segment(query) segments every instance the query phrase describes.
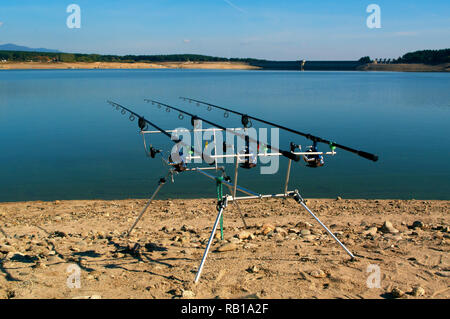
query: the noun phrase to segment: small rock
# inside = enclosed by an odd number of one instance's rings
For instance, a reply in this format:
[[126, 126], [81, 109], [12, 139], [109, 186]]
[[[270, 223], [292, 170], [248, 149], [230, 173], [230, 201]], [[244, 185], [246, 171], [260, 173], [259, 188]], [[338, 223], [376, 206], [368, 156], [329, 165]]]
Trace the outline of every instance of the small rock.
[[412, 228], [423, 228], [425, 226], [423, 222], [419, 221], [414, 221], [413, 225], [412, 223]]
[[295, 227], [301, 229], [308, 229], [312, 227], [312, 224], [311, 224], [307, 222], [302, 222], [302, 221], [298, 223], [297, 223]]
[[387, 221], [386, 220], [381, 228], [381, 231], [385, 233], [392, 233], [394, 234], [400, 232], [396, 229], [395, 229], [391, 222]]
[[247, 231], [242, 231], [242, 232], [238, 234], [238, 238], [242, 240], [247, 239], [253, 239], [254, 237], [255, 236], [251, 233]]
[[376, 235], [378, 230], [377, 227], [372, 227], [370, 228], [364, 232], [363, 231], [363, 235], [369, 235], [374, 236]]
[[195, 296], [194, 292], [193, 292], [189, 290], [184, 290], [182, 293], [182, 297], [184, 298], [191, 299], [195, 297]]
[[312, 241], [316, 239], [316, 236], [312, 235], [305, 235], [301, 237], [306, 241]]
[[117, 252], [113, 254], [113, 257], [116, 258], [123, 258], [125, 255], [124, 254], [120, 252]]
[[405, 293], [400, 289], [398, 287], [394, 287], [391, 292], [391, 294], [394, 298], [398, 298], [402, 297]]
[[184, 225], [181, 228], [181, 230], [186, 232], [195, 233], [195, 229], [192, 226]]
[[300, 233], [302, 236], [311, 235], [311, 231], [307, 229], [303, 229], [303, 231], [302, 229]]
[[276, 227], [275, 230], [275, 232], [281, 235], [282, 236], [287, 236], [287, 234], [288, 234], [286, 230], [280, 227]]
[[51, 233], [50, 233], [48, 237], [50, 238], [54, 238], [57, 237], [62, 238], [67, 236], [67, 234], [61, 231], [55, 231]]
[[247, 269], [248, 272], [253, 273], [257, 273], [259, 272], [259, 268], [255, 265], [254, 265]]
[[414, 288], [413, 289], [411, 293], [411, 295], [415, 296], [416, 297], [424, 296], [425, 294], [425, 289], [419, 286]]
[[96, 237], [99, 239], [105, 239], [106, 237], [106, 236], [105, 232], [101, 231], [99, 231], [98, 233], [97, 231]]
[[343, 199], [339, 196], [337, 196], [336, 201], [339, 201]]
[[327, 275], [326, 274], [323, 270], [319, 269], [317, 270], [313, 270], [315, 271], [310, 272], [310, 275], [315, 278], [325, 278]]
[[11, 290], [7, 290], [6, 293], [6, 297], [7, 299], [11, 299], [15, 297], [16, 295], [15, 291]]
[[275, 230], [275, 226], [274, 226], [270, 224], [264, 224], [261, 229], [262, 233], [265, 235], [269, 234], [269, 233], [274, 231]]
[[221, 252], [232, 251], [238, 249], [238, 248], [237, 244], [231, 243], [227, 243], [217, 248], [216, 251]]
[[298, 234], [300, 232], [299, 229], [295, 228], [292, 228], [288, 230], [289, 235], [290, 234], [293, 233], [294, 234]]

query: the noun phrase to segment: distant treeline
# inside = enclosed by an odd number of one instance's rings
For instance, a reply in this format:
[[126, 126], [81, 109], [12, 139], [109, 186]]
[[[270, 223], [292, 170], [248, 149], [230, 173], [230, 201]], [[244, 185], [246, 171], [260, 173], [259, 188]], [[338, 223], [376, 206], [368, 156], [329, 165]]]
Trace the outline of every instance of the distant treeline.
[[443, 49], [439, 50], [427, 50], [417, 51], [405, 54], [405, 55], [397, 60], [397, 63], [416, 63], [431, 64], [435, 64], [450, 63], [450, 49]]
[[[397, 59], [377, 59], [377, 63], [381, 61], [384, 63], [394, 63], [398, 64], [400, 63], [407, 64], [411, 64], [415, 63], [422, 64], [435, 65], [439, 64], [450, 63], [450, 49], [442, 49], [438, 50], [424, 50], [407, 53], [401, 57]], [[364, 63], [370, 63], [374, 61], [368, 56], [360, 58], [359, 62]]]
[[202, 55], [190, 54], [155, 55], [124, 55], [126, 56], [112, 55], [86, 54], [57, 53], [29, 52], [25, 51], [0, 51], [0, 60], [4, 60], [20, 62], [34, 61], [35, 62], [120, 62], [124, 63], [145, 62], [149, 63], [154, 62], [222, 62], [226, 61], [233, 62], [245, 62], [247, 63], [265, 61], [266, 60], [262, 60], [247, 58], [227, 58]]

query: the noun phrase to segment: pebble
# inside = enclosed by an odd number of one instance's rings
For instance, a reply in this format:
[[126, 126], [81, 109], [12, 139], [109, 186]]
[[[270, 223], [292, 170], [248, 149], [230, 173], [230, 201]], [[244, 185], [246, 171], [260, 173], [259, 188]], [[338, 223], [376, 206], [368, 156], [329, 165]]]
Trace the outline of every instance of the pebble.
[[51, 235], [50, 233], [48, 237], [51, 238], [57, 237], [62, 238], [67, 236], [67, 234], [61, 231], [55, 231], [51, 233]]
[[101, 231], [99, 231], [98, 233], [97, 231], [96, 238], [101, 239], [105, 239], [106, 237], [106, 236], [105, 232]]
[[247, 231], [243, 231], [237, 235], [238, 238], [242, 240], [247, 239], [254, 239], [254, 235], [251, 233]]
[[311, 224], [307, 222], [302, 222], [302, 221], [298, 223], [297, 223], [295, 227], [301, 229], [308, 229], [312, 227], [312, 224]]
[[423, 228], [425, 226], [423, 222], [419, 221], [414, 221], [412, 225], [412, 228]]
[[259, 268], [255, 265], [254, 265], [247, 269], [248, 272], [253, 273], [257, 273], [259, 272]]
[[271, 224], [264, 224], [261, 229], [262, 233], [265, 235], [269, 234], [269, 233], [274, 231], [276, 227]]
[[216, 251], [221, 252], [232, 251], [238, 249], [238, 248], [237, 244], [231, 243], [227, 243], [217, 248]]
[[399, 232], [396, 228], [395, 229], [391, 222], [387, 221], [386, 220], [380, 230], [385, 233], [392, 233], [394, 234]]
[[316, 239], [316, 236], [312, 235], [305, 235], [301, 237], [306, 241], [312, 241]]
[[311, 231], [307, 229], [303, 229], [303, 231], [302, 229], [300, 233], [302, 236], [311, 235]]
[[424, 296], [425, 294], [425, 289], [419, 286], [414, 288], [413, 289], [411, 293], [413, 296], [417, 297]]
[[193, 292], [189, 290], [184, 290], [182, 293], [182, 297], [184, 298], [191, 299], [195, 297], [195, 296], [194, 292]]
[[195, 293], [193, 291], [187, 290], [183, 290], [183, 293], [182, 291], [181, 296], [184, 298], [191, 299], [195, 297]]
[[280, 227], [276, 227], [275, 230], [275, 232], [281, 235], [282, 236], [287, 236], [288, 232], [284, 229]]
[[191, 226], [185, 225], [184, 224], [181, 228], [182, 231], [194, 233], [196, 232], [194, 228]]
[[404, 291], [403, 291], [397, 287], [394, 287], [391, 292], [391, 295], [395, 298], [399, 298], [401, 297], [405, 294]]
[[325, 278], [327, 275], [326, 274], [323, 270], [319, 269], [317, 270], [313, 270], [315, 271], [310, 272], [310, 275], [315, 278]]
[[374, 236], [376, 235], [378, 230], [377, 227], [372, 227], [370, 228], [364, 232], [363, 231], [363, 235], [369, 235]]

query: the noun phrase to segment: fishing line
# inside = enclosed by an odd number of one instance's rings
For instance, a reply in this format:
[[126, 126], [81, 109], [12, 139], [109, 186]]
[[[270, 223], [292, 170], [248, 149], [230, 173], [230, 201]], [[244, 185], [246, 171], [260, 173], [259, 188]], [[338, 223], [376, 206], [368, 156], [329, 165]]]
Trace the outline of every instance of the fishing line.
[[364, 151], [354, 149], [322, 138], [311, 134], [307, 133], [300, 132], [281, 125], [258, 118], [236, 111], [227, 108], [202, 101], [185, 97], [180, 97], [182, 100], [191, 102], [192, 101], [211, 107], [219, 109], [236, 114], [241, 116], [241, 120], [243, 125], [249, 125], [248, 119], [252, 119], [268, 125], [274, 126], [284, 130], [304, 137], [314, 142], [320, 142], [329, 145], [331, 149], [336, 148], [336, 147], [352, 153], [354, 153], [366, 159], [374, 161], [378, 161], [378, 156]]

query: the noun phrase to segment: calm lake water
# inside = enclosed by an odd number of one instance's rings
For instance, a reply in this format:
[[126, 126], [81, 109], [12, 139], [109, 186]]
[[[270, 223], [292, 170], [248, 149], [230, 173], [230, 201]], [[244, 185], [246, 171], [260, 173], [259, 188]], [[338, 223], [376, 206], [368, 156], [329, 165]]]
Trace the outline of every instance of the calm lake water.
[[[168, 113], [144, 102], [143, 98], [153, 98], [182, 108], [230, 127], [239, 127], [240, 118], [232, 115], [226, 120], [221, 112], [183, 102], [177, 97], [187, 96], [225, 106], [273, 121], [298, 130], [333, 140], [338, 143], [378, 154], [380, 159], [375, 163], [337, 149], [337, 156], [328, 158], [324, 167], [312, 170], [297, 162], [292, 169], [291, 188], [298, 188], [305, 197], [450, 199], [450, 74], [438, 73], [327, 72], [166, 70], [38, 70], [34, 71], [0, 71], [0, 201], [75, 199], [104, 199], [143, 198], [151, 194], [166, 169], [160, 160], [152, 160], [145, 157], [136, 121], [131, 122], [105, 102], [110, 99], [129, 107], [164, 128], [190, 127], [189, 119], [179, 120], [175, 112]], [[213, 197], [216, 183], [198, 174], [188, 172], [176, 177], [175, 184], [168, 183], [161, 191], [160, 198]], [[280, 172], [275, 175], [259, 175], [259, 169], [240, 171], [240, 184], [260, 192], [281, 192], [287, 160], [282, 157]], [[282, 132], [280, 146], [288, 150], [289, 140], [309, 146], [307, 139]], [[160, 136], [151, 141], [156, 146], [171, 145], [167, 138]], [[233, 165], [228, 163], [227, 171], [232, 177]], [[327, 145], [321, 145], [321, 150], [327, 150]]]

